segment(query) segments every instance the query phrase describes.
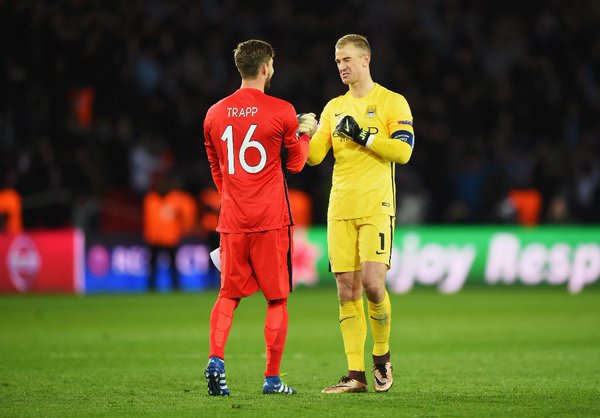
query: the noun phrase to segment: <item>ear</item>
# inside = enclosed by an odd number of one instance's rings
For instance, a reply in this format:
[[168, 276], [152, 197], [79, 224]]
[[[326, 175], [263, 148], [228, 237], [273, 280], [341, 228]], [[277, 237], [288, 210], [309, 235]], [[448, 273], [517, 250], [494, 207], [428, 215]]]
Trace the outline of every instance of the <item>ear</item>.
[[371, 59], [371, 55], [369, 53], [365, 53], [363, 56], [363, 65], [366, 67], [368, 67], [369, 64]]
[[259, 74], [266, 76], [268, 75], [268, 68], [266, 63], [263, 63], [260, 68]]

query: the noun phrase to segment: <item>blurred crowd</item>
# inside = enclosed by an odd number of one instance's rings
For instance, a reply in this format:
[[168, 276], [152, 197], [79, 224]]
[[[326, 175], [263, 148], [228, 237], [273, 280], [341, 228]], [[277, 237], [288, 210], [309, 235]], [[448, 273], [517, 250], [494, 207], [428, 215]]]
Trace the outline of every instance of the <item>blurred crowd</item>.
[[[373, 49], [371, 69], [375, 81], [406, 96], [413, 112], [416, 141], [412, 162], [397, 169], [399, 224], [462, 223], [517, 223], [520, 204], [514, 196], [533, 196], [534, 223], [600, 223], [600, 1], [573, 1], [482, 2], [474, 0], [383, 0], [332, 2], [319, 1], [147, 0], [0, 0], [0, 188], [15, 188], [21, 196], [25, 228], [78, 226], [93, 232], [138, 230], [143, 196], [158, 186], [184, 190], [195, 196], [212, 185], [202, 135], [203, 116], [211, 104], [239, 88], [239, 76], [233, 64], [232, 52], [238, 42], [252, 38], [268, 40], [276, 49], [275, 72], [270, 93], [292, 102], [298, 112], [320, 112], [328, 100], [345, 92], [334, 63], [334, 43], [347, 32], [367, 35]], [[308, 192], [312, 200], [313, 222], [325, 223], [333, 161], [329, 156], [325, 163], [289, 178], [291, 187]]]

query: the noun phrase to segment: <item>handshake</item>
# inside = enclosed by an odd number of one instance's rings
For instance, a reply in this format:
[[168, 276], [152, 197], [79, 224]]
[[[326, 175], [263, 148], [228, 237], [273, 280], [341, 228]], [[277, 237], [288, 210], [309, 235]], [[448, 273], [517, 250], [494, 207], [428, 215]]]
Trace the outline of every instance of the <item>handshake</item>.
[[297, 131], [298, 135], [306, 133], [311, 139], [317, 129], [317, 124], [316, 115], [313, 113], [301, 113], [297, 115], [297, 117], [299, 126]]
[[[371, 135], [369, 129], [361, 128], [353, 117], [348, 115], [341, 118], [336, 127], [336, 132], [342, 137], [353, 141], [365, 147]], [[297, 135], [306, 133], [311, 139], [317, 129], [317, 121], [314, 113], [301, 113], [297, 115], [298, 125]]]

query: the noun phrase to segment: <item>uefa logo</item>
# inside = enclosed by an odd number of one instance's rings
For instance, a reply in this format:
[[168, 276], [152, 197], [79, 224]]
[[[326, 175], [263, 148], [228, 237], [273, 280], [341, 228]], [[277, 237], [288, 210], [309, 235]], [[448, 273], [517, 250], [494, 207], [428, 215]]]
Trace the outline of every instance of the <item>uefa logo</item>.
[[87, 261], [87, 265], [90, 273], [95, 276], [100, 278], [106, 276], [110, 269], [110, 255], [108, 250], [105, 246], [101, 245], [95, 245], [88, 250]]
[[18, 235], [11, 244], [8, 251], [6, 260], [9, 274], [11, 280], [16, 289], [21, 292], [26, 292], [33, 286], [38, 276], [41, 266], [41, 261], [38, 249], [33, 240], [26, 235]]

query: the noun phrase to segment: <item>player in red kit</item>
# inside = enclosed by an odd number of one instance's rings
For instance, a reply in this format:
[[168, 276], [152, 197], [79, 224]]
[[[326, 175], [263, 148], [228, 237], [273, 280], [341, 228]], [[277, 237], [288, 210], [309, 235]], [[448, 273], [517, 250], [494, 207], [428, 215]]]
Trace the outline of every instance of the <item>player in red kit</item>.
[[264, 94], [274, 73], [273, 62], [274, 50], [267, 42], [256, 40], [249, 40], [238, 45], [234, 52], [234, 60], [242, 79], [240, 89], [217, 103], [208, 110], [204, 123], [205, 144], [212, 176], [221, 197], [221, 206], [217, 230], [220, 234], [221, 289], [210, 316], [210, 349], [208, 365], [205, 371], [209, 395], [230, 395], [225, 376], [224, 352], [235, 310], [242, 298], [261, 290], [267, 301], [264, 335], [266, 344], [266, 367], [263, 393], [295, 394], [295, 390], [280, 380], [280, 365], [286, 339], [288, 323], [287, 299], [291, 289], [291, 272], [293, 224], [284, 170], [296, 173], [302, 169], [307, 158], [310, 138], [316, 129], [314, 114], [306, 114], [297, 118], [294, 107], [289, 102]]

